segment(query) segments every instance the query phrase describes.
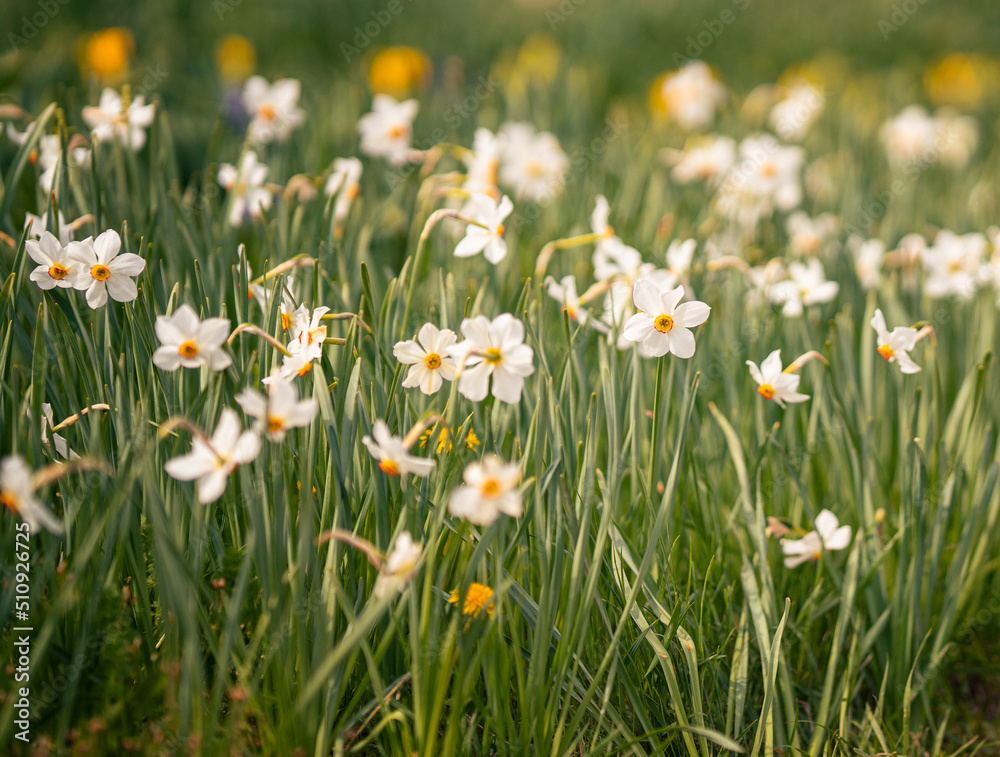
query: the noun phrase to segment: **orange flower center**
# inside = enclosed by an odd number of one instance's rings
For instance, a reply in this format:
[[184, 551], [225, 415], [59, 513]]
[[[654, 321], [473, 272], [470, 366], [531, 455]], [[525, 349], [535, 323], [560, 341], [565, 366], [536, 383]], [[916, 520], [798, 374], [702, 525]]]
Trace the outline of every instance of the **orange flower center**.
[[199, 352], [199, 347], [194, 342], [189, 340], [180, 344], [178, 348], [178, 353], [182, 358], [189, 359], [195, 358]]
[[398, 124], [391, 127], [388, 132], [389, 137], [393, 139], [398, 139], [407, 135], [410, 129], [406, 124]]
[[772, 385], [765, 383], [758, 386], [758, 393], [763, 397], [768, 400], [770, 400], [774, 397], [775, 391]]
[[378, 466], [388, 477], [395, 477], [399, 476], [400, 472], [399, 468], [395, 461], [389, 459], [385, 459], [379, 462]]
[[494, 478], [488, 478], [481, 484], [481, 491], [484, 496], [492, 498], [497, 497], [501, 491], [500, 483]]
[[267, 432], [273, 434], [281, 431], [284, 427], [283, 421], [280, 417], [269, 415], [267, 421]]
[[673, 319], [671, 316], [664, 314], [660, 314], [654, 321], [654, 328], [661, 333], [666, 333], [672, 330], [674, 323]]
[[14, 495], [6, 491], [0, 492], [0, 504], [1, 504], [12, 513], [16, 513], [19, 511], [18, 502]]
[[502, 237], [505, 232], [505, 225], [501, 224], [499, 224], [496, 228], [496, 233], [495, 231], [496, 236], [501, 237]]
[[106, 281], [111, 275], [109, 268], [101, 264], [97, 264], [91, 267], [90, 273], [95, 280], [102, 282]]
[[308, 362], [299, 369], [298, 374], [299, 377], [304, 377], [308, 373], [309, 373], [312, 368], [312, 362]]
[[489, 364], [497, 365], [501, 363], [502, 359], [500, 350], [496, 348], [490, 348], [485, 351], [484, 358]]
[[777, 173], [777, 168], [773, 162], [767, 162], [762, 166], [761, 171], [762, 175], [768, 178], [774, 177]]
[[292, 318], [290, 314], [282, 312], [280, 315], [282, 330], [285, 331], [291, 326]]
[[51, 278], [57, 280], [64, 280], [70, 271], [60, 263], [55, 263], [48, 269], [48, 273]]
[[440, 356], [435, 353], [429, 353], [425, 356], [424, 363], [427, 368], [433, 370], [439, 368], [442, 362]]
[[883, 344], [885, 345], [880, 345], [877, 349], [878, 353], [887, 361], [891, 360], [895, 353], [893, 349], [887, 344]]
[[263, 104], [257, 109], [257, 116], [264, 120], [270, 121], [275, 119], [277, 114], [274, 107], [270, 104]]

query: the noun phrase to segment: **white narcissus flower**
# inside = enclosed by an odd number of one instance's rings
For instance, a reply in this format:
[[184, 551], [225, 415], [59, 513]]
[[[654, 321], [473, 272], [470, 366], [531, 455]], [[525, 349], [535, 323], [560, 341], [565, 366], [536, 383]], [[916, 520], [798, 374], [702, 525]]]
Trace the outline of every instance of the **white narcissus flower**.
[[602, 333], [608, 333], [608, 325], [592, 317], [581, 303], [574, 275], [566, 275], [558, 282], [550, 276], [546, 282], [548, 295], [558, 301], [571, 320], [590, 326]]
[[715, 116], [716, 108], [724, 102], [726, 97], [726, 89], [715, 77], [707, 64], [699, 60], [691, 60], [675, 71], [664, 77], [661, 93], [667, 118], [682, 128], [688, 130], [702, 129], [710, 125]]
[[786, 556], [784, 562], [786, 568], [794, 568], [809, 560], [819, 560], [823, 550], [832, 551], [847, 549], [851, 542], [852, 530], [850, 526], [840, 526], [837, 517], [827, 509], [823, 509], [817, 516], [815, 520], [816, 530], [808, 532], [802, 539], [782, 539], [781, 543], [783, 552]]
[[0, 462], [0, 504], [12, 513], [19, 516], [28, 526], [29, 533], [34, 533], [44, 528], [56, 534], [63, 532], [63, 523], [35, 498], [31, 472], [23, 458], [18, 455], [9, 455]]
[[213, 502], [221, 496], [225, 489], [229, 476], [239, 465], [251, 462], [259, 454], [261, 443], [259, 435], [252, 431], [242, 431], [238, 415], [234, 409], [228, 407], [223, 409], [217, 426], [208, 444], [198, 437], [193, 439], [191, 452], [168, 460], [164, 465], [165, 473], [180, 481], [197, 480], [197, 490], [199, 502], [205, 504]]
[[651, 279], [640, 279], [634, 286], [633, 299], [638, 312], [625, 323], [623, 334], [628, 341], [640, 343], [640, 354], [651, 357], [660, 357], [669, 353], [681, 358], [690, 358], [695, 352], [695, 340], [691, 329], [705, 322], [710, 315], [710, 307], [703, 302], [695, 301], [680, 303], [684, 295], [684, 287], [680, 286], [665, 293]]
[[832, 301], [839, 293], [839, 284], [826, 280], [823, 267], [819, 260], [812, 258], [807, 263], [793, 262], [788, 265], [789, 279], [775, 283], [770, 289], [769, 295], [773, 303], [783, 305], [782, 314], [787, 317], [796, 317], [802, 315], [804, 307]]
[[478, 222], [482, 226], [471, 223], [467, 225], [465, 237], [458, 243], [454, 253], [456, 257], [470, 257], [481, 252], [488, 261], [494, 265], [500, 262], [507, 254], [507, 245], [503, 237], [505, 229], [504, 222], [513, 209], [513, 204], [506, 195], [498, 202], [486, 194], [479, 193], [471, 195], [465, 207], [465, 211], [471, 220]]
[[284, 438], [286, 431], [291, 428], [307, 427], [311, 424], [317, 413], [318, 405], [315, 398], [299, 400], [297, 391], [292, 381], [279, 379], [269, 383], [267, 396], [253, 389], [246, 389], [235, 398], [246, 414], [256, 419], [254, 430], [258, 433], [264, 433], [273, 442], [281, 442]]
[[272, 141], [284, 142], [293, 130], [302, 123], [305, 113], [298, 106], [300, 91], [300, 82], [294, 79], [282, 79], [270, 84], [263, 76], [255, 75], [247, 79], [241, 96], [243, 107], [252, 118], [248, 132], [249, 140], [263, 145]]
[[230, 193], [229, 224], [235, 227], [241, 225], [246, 217], [257, 219], [272, 205], [273, 193], [263, 185], [269, 170], [268, 166], [259, 162], [254, 151], [247, 151], [243, 156], [239, 169], [227, 162], [220, 165], [217, 176], [217, 182]]
[[877, 333], [877, 351], [888, 362], [897, 364], [903, 374], [911, 374], [921, 371], [921, 367], [916, 364], [908, 354], [915, 346], [919, 333], [917, 329], [906, 327], [896, 327], [890, 332], [887, 328], [883, 314], [880, 309], [876, 309], [870, 323]]
[[780, 406], [784, 408], [786, 402], [793, 403], [800, 403], [808, 400], [810, 396], [797, 392], [801, 377], [796, 374], [783, 372], [780, 349], [774, 351], [763, 361], [759, 367], [752, 361], [746, 361], [752, 377], [758, 385], [758, 393], [767, 400], [773, 400]]
[[396, 477], [410, 473], [422, 477], [427, 477], [435, 466], [435, 461], [410, 455], [402, 439], [391, 434], [384, 420], [376, 420], [372, 428], [372, 436], [364, 436], [362, 441], [373, 458], [378, 461], [378, 466], [382, 472], [391, 477]]
[[262, 384], [269, 386], [278, 381], [290, 381], [297, 377], [303, 377], [312, 370], [314, 360], [321, 355], [309, 350], [305, 350], [284, 356], [281, 368], [262, 379]]
[[415, 542], [409, 532], [403, 531], [396, 537], [391, 550], [384, 561], [380, 574], [377, 579], [374, 591], [376, 596], [383, 597], [402, 587], [409, 578], [421, 555], [422, 551], [422, 545]]
[[458, 390], [464, 397], [477, 402], [483, 400], [487, 395], [489, 379], [492, 375], [492, 395], [503, 402], [512, 403], [520, 402], [524, 378], [534, 373], [533, 349], [524, 343], [524, 324], [510, 314], [504, 313], [491, 321], [483, 315], [465, 319], [460, 326], [464, 341], [449, 348], [449, 353], [459, 366], [458, 379]]
[[314, 309], [310, 312], [306, 306], [302, 305], [291, 314], [290, 330], [291, 340], [287, 346], [288, 351], [293, 354], [305, 353], [311, 360], [318, 359], [322, 353], [322, 345], [325, 341], [327, 336], [327, 328], [321, 321], [323, 316], [329, 311], [328, 307], [321, 306]]
[[822, 252], [824, 245], [839, 231], [840, 225], [839, 219], [829, 213], [824, 213], [814, 218], [802, 211], [798, 211], [789, 215], [785, 225], [789, 238], [789, 250], [794, 256], [808, 257], [815, 256]]
[[407, 388], [419, 387], [420, 391], [426, 395], [431, 395], [440, 390], [444, 380], [453, 381], [456, 374], [456, 366], [448, 351], [457, 341], [457, 335], [450, 329], [440, 329], [431, 323], [425, 323], [420, 329], [415, 340], [400, 341], [394, 345], [393, 354], [400, 363], [411, 366], [401, 385]]
[[127, 302], [135, 300], [138, 293], [136, 285], [131, 278], [140, 275], [147, 263], [136, 254], [126, 253], [119, 255], [121, 240], [117, 232], [109, 229], [94, 239], [89, 238], [81, 242], [71, 242], [68, 246], [68, 255], [76, 264], [73, 271], [72, 282], [74, 288], [86, 292], [86, 302], [93, 309], [103, 306], [107, 301], [109, 295], [114, 301]]
[[34, 282], [43, 290], [48, 290], [55, 287], [66, 288], [72, 288], [74, 280], [73, 271], [79, 264], [70, 256], [69, 251], [53, 234], [47, 231], [43, 231], [39, 240], [30, 239], [25, 242], [26, 251], [33, 261], [39, 265], [31, 272], [29, 279]]
[[154, 328], [161, 345], [152, 356], [153, 364], [166, 371], [176, 371], [179, 367], [192, 368], [206, 366], [213, 371], [221, 371], [231, 365], [231, 357], [221, 348], [230, 334], [230, 320], [223, 318], [211, 318], [201, 321], [192, 307], [184, 303], [170, 315], [161, 315], [157, 317]]
[[[38, 216], [31, 213], [26, 213], [24, 228], [26, 230], [30, 227], [29, 238], [38, 239], [45, 233], [48, 227], [48, 221], [49, 215], [47, 211]], [[57, 210], [57, 216], [58, 240], [62, 246], [66, 246], [69, 242], [73, 241], [74, 234], [72, 225], [66, 222], [61, 210]]]
[[333, 171], [326, 183], [324, 191], [327, 197], [335, 199], [333, 211], [333, 219], [340, 224], [347, 216], [350, 208], [360, 191], [360, 180], [363, 170], [362, 162], [357, 157], [335, 159], [333, 163]]
[[517, 464], [505, 462], [495, 455], [488, 455], [480, 462], [469, 463], [463, 474], [464, 485], [455, 490], [449, 498], [448, 509], [456, 517], [462, 518], [477, 526], [490, 526], [502, 513], [516, 519], [523, 514], [523, 504], [521, 494], [518, 488], [521, 476], [520, 468]]
[[357, 127], [361, 137], [360, 151], [369, 157], [384, 158], [394, 165], [401, 165], [407, 162], [410, 153], [412, 132], [412, 123], [416, 116], [419, 108], [418, 101], [411, 99], [400, 103], [387, 94], [377, 94], [373, 97], [372, 111], [362, 116], [359, 121]]
[[136, 96], [125, 109], [121, 95], [109, 87], [102, 92], [98, 106], [84, 107], [82, 113], [83, 119], [91, 129], [93, 138], [97, 141], [108, 141], [117, 139], [120, 143], [134, 151], [138, 151], [144, 146], [146, 139], [146, 130], [152, 123], [155, 112], [154, 104], [145, 105], [143, 96]]

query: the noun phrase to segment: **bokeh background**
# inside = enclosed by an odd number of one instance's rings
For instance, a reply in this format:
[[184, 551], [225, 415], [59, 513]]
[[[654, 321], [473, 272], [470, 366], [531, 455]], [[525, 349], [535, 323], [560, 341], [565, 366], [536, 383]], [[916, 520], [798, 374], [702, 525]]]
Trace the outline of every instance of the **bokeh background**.
[[[462, 100], [481, 77], [525, 67], [558, 84], [531, 103], [530, 112], [504, 114], [530, 118], [543, 127], [558, 127], [562, 139], [599, 127], [600, 115], [620, 101], [644, 102], [656, 77], [691, 56], [707, 61], [730, 88], [743, 94], [759, 83], [776, 81], [791, 68], [807, 64], [822, 72], [824, 87], [864, 87], [895, 111], [909, 103], [955, 104], [994, 125], [1000, 84], [996, 65], [1000, 4], [986, 0], [891, 0], [806, 3], [784, 0], [710, 0], [706, 2], [577, 0], [519, 0], [505, 2], [437, 0], [352, 0], [348, 2], [241, 0], [176, 0], [172, 2], [133, 2], [125, 0], [5, 0], [0, 43], [0, 90], [5, 98], [35, 112], [54, 98], [62, 101], [70, 114], [80, 102], [95, 101], [99, 84], [129, 82], [159, 100], [169, 110], [184, 169], [199, 166], [229, 88], [253, 71], [272, 79], [289, 76], [303, 80], [304, 104], [316, 112], [338, 87], [351, 87], [360, 109], [371, 84], [391, 90], [401, 82], [421, 94], [423, 114]], [[384, 48], [412, 46], [423, 56], [413, 72], [397, 61], [383, 67], [378, 81], [368, 81], [373, 62]], [[945, 57], [956, 52], [973, 56], [949, 66]], [[945, 60], [936, 82], [928, 82], [929, 71]], [[354, 134], [345, 133], [340, 148], [349, 152]], [[105, 29], [121, 29], [121, 37], [94, 35]]]

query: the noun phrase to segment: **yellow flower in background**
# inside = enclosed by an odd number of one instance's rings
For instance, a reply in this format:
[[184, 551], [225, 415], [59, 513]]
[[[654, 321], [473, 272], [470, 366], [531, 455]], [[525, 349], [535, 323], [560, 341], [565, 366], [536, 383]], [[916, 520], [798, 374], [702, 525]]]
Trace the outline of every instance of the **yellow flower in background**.
[[430, 81], [433, 71], [432, 63], [427, 55], [417, 48], [403, 46], [386, 48], [378, 52], [372, 60], [369, 70], [369, 82], [372, 93], [387, 94], [399, 99], [419, 88], [423, 88]]
[[[477, 618], [485, 607], [488, 616], [493, 617], [494, 605], [492, 600], [493, 591], [489, 586], [474, 582], [469, 585], [462, 610], [462, 614], [471, 618]], [[459, 589], [452, 591], [448, 603], [456, 606], [459, 602]]]
[[980, 55], [959, 53], [951, 53], [926, 68], [924, 79], [924, 87], [931, 101], [936, 105], [949, 105], [969, 109], [976, 108], [981, 102], [984, 96], [994, 90], [1000, 73], [996, 62]]
[[561, 49], [557, 41], [547, 34], [537, 33], [529, 36], [521, 46], [517, 54], [516, 67], [530, 78], [536, 78], [549, 84], [553, 82], [558, 71], [561, 55]]
[[93, 75], [104, 83], [115, 83], [124, 79], [129, 69], [129, 64], [135, 48], [131, 32], [122, 26], [99, 31], [89, 36], [84, 44], [80, 55], [79, 64], [85, 75]]
[[216, 47], [216, 64], [221, 78], [229, 82], [239, 83], [243, 81], [254, 72], [256, 65], [256, 53], [253, 44], [244, 36], [237, 34], [230, 34], [220, 40]]
[[667, 104], [664, 95], [664, 85], [671, 72], [665, 72], [657, 77], [651, 85], [648, 94], [648, 109], [651, 115], [665, 120], [667, 117]]

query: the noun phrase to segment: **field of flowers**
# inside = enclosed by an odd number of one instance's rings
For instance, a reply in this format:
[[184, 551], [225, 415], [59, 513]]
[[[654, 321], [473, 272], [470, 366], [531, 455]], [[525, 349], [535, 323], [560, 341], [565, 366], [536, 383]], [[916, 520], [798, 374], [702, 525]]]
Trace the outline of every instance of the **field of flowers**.
[[[399, 755], [989, 755], [1000, 751], [1000, 387], [993, 355], [1000, 347], [1000, 151], [997, 147], [1000, 57], [961, 50], [957, 10], [948, 47], [916, 46], [909, 58], [859, 64], [814, 42], [810, 56], [773, 37], [789, 64], [774, 72], [749, 48], [740, 67], [740, 25], [764, 23], [751, 0], [727, 0], [686, 18], [670, 48], [657, 48], [652, 72], [633, 49], [607, 66], [559, 41], [594, 10], [579, 0], [529, 5], [539, 28], [523, 35], [506, 15], [489, 31], [462, 15], [440, 22], [461, 56], [404, 44], [433, 36], [406, 0], [356, 8], [327, 47], [340, 69], [312, 77], [245, 29], [207, 36], [207, 59], [145, 55], [137, 35], [161, 53], [184, 29], [149, 10], [146, 25], [98, 27], [42, 0], [14, 24], [0, 73], [0, 331], [0, 658], [0, 754]], [[886, 5], [865, 27], [873, 49], [927, 28], [919, 1]], [[215, 26], [254, 22], [239, 0], [214, 0]], [[61, 54], [51, 51], [78, 23], [87, 31]], [[303, 31], [301, 62], [320, 57]], [[644, 2], [624, 15], [642, 24]]]

